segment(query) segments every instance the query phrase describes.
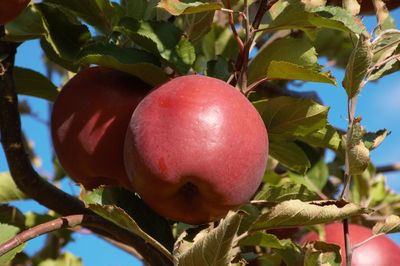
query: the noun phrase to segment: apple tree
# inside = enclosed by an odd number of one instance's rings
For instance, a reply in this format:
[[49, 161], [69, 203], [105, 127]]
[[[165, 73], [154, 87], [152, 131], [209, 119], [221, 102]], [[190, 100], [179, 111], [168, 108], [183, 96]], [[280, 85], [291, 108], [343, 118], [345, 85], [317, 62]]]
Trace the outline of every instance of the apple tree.
[[[400, 232], [400, 195], [388, 187], [384, 172], [400, 170], [399, 164], [376, 166], [369, 154], [380, 145], [391, 132], [387, 129], [368, 131], [357, 108], [358, 97], [366, 86], [400, 70], [400, 33], [391, 14], [400, 4], [397, 0], [237, 0], [211, 1], [147, 0], [80, 0], [0, 1], [0, 134], [8, 171], [0, 173], [0, 265], [82, 265], [78, 257], [62, 249], [71, 241], [77, 229], [84, 228], [141, 260], [146, 265], [215, 265], [387, 265], [400, 265], [400, 247], [384, 234]], [[53, 173], [43, 174], [35, 167], [35, 151], [21, 127], [21, 115], [32, 115], [28, 104], [17, 99], [20, 94], [47, 100], [53, 107], [49, 127], [54, 148]], [[317, 91], [309, 92], [301, 89], [305, 83], [317, 83], [326, 90], [336, 87], [345, 93], [346, 128], [334, 127], [328, 119], [330, 108], [322, 102]], [[38, 40], [49, 75], [45, 76], [36, 70], [14, 66], [18, 46], [28, 40]], [[13, 205], [12, 201], [33, 199], [48, 209], [47, 213], [23, 212]], [[48, 238], [37, 254], [29, 257], [24, 251], [25, 243], [41, 234]], [[80, 186], [80, 195], [72, 195], [59, 188], [59, 183], [69, 178]], [[364, 23], [363, 16], [376, 16], [376, 26], [370, 30]], [[51, 73], [58, 73], [64, 80], [57, 87]], [[344, 77], [334, 77], [332, 69], [342, 69]]]

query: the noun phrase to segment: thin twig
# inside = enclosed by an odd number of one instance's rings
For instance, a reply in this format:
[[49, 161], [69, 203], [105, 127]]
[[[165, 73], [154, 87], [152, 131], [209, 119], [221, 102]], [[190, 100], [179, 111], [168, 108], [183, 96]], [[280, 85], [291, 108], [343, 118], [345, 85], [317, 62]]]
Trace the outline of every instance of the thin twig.
[[400, 162], [395, 163], [390, 165], [385, 165], [377, 167], [376, 168], [376, 172], [379, 173], [384, 173], [389, 172], [400, 171]]
[[[242, 54], [244, 50], [244, 45], [236, 29], [233, 16], [233, 12], [229, 12], [228, 17], [229, 15], [229, 23], [235, 40], [238, 45], [240, 53]], [[227, 0], [226, 3], [228, 9], [231, 10], [232, 10], [231, 1], [232, 0]]]
[[362, 246], [368, 242], [374, 239], [383, 235], [384, 235], [383, 233], [379, 233], [379, 234], [374, 235], [359, 243], [353, 246], [351, 250], [352, 250], [353, 253], [354, 251], [354, 250]]
[[35, 238], [40, 236], [60, 229], [71, 228], [78, 226], [83, 224], [85, 220], [92, 219], [96, 219], [96, 216], [86, 215], [70, 215], [72, 216], [67, 216], [55, 219], [28, 229], [18, 234], [14, 237], [0, 245], [0, 257], [6, 253], [11, 250], [28, 241]]
[[348, 219], [344, 219], [346, 220], [343, 220], [343, 226], [345, 239], [345, 243], [346, 259], [346, 266], [351, 266], [352, 254], [352, 250], [350, 244], [349, 227], [348, 223]]

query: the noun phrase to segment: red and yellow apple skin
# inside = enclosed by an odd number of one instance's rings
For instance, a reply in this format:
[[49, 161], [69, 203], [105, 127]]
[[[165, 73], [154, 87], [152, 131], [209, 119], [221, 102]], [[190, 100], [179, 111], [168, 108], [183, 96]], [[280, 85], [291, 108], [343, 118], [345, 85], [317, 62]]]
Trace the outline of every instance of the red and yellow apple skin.
[[173, 220], [193, 224], [201, 224], [221, 218], [230, 210], [248, 201], [259, 187], [266, 165], [268, 153], [268, 138], [265, 126], [259, 114], [247, 98], [230, 85], [218, 79], [197, 75], [190, 75], [176, 78], [162, 85], [148, 95], [138, 106], [132, 116], [126, 136], [124, 157], [127, 173], [136, 191], [148, 205], [161, 215]]
[[[385, 236], [379, 236], [367, 242], [359, 248], [355, 249], [352, 255], [352, 266], [379, 266], [400, 265], [400, 247], [395, 244], [392, 240]], [[336, 244], [340, 246], [342, 258], [342, 265], [345, 265], [345, 250], [343, 230], [343, 226], [340, 222], [331, 224], [325, 225], [325, 242]], [[355, 224], [350, 224], [349, 227], [350, 245], [353, 246], [367, 239], [373, 235], [372, 230], [363, 226]], [[301, 243], [305, 243], [309, 241], [313, 241], [320, 240], [318, 234], [314, 232], [310, 232], [301, 239]]]
[[75, 75], [62, 89], [54, 104], [51, 121], [52, 137], [54, 148], [61, 164], [69, 176], [78, 183], [83, 184], [85, 188], [90, 189], [103, 185], [110, 186], [122, 186], [131, 190], [131, 185], [124, 169], [123, 154], [124, 137], [132, 114], [137, 105], [151, 88], [134, 76], [115, 70], [99, 67], [92, 67], [84, 70]]
[[0, 0], [0, 25], [3, 25], [13, 20], [22, 13], [22, 12], [28, 5], [30, 1], [31, 0]]
[[[361, 0], [357, 1], [359, 2], [361, 7], [360, 10], [360, 15], [371, 15], [375, 14], [375, 9], [372, 0], [365, 0], [359, 1]], [[397, 8], [400, 7], [400, 1], [398, 0], [382, 0], [385, 2], [386, 6], [389, 10], [392, 10]], [[342, 0], [328, 0], [328, 5], [342, 6]]]

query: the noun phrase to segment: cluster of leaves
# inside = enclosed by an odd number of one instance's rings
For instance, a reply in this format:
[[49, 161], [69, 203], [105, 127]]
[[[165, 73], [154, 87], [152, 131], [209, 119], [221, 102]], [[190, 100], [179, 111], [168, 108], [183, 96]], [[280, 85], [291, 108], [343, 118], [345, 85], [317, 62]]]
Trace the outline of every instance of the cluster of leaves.
[[[289, 265], [315, 265], [321, 262], [337, 265], [341, 262], [338, 246], [316, 241], [302, 246], [293, 239], [303, 232], [299, 231], [289, 239], [280, 239], [267, 229], [311, 226], [349, 218], [372, 228], [374, 219], [389, 216], [386, 222], [374, 226], [375, 233], [399, 232], [400, 196], [387, 188], [384, 176], [378, 173], [369, 158], [369, 152], [380, 144], [388, 133], [386, 129], [375, 132], [366, 132], [359, 120], [353, 118], [347, 132], [334, 128], [327, 120], [329, 108], [323, 105], [315, 94], [293, 93], [287, 89], [291, 81], [296, 80], [337, 85], [337, 80], [318, 63], [318, 57], [324, 56], [336, 62], [336, 66], [345, 68], [345, 76], [342, 84], [350, 100], [356, 97], [368, 81], [375, 80], [399, 70], [400, 34], [390, 16], [380, 24], [373, 37], [366, 30], [360, 19], [342, 8], [328, 6], [314, 7], [305, 5], [299, 0], [278, 0], [263, 17], [255, 38], [256, 52], [248, 65], [247, 74], [249, 85], [266, 80], [248, 96], [261, 115], [268, 130], [270, 142], [270, 157], [263, 184], [253, 201], [219, 222], [206, 226], [192, 226], [167, 221], [150, 210], [136, 196], [121, 190], [99, 189], [92, 191], [83, 191], [80, 197], [89, 209], [142, 238], [179, 265], [242, 265], [257, 258], [269, 265], [280, 265], [281, 261]], [[220, 10], [227, 5], [221, 2], [198, 2], [127, 0], [116, 3], [105, 0], [45, 0], [29, 6], [21, 16], [6, 26], [5, 40], [16, 42], [38, 39], [50, 66], [64, 74], [77, 71], [92, 64], [114, 68], [134, 75], [155, 86], [174, 76], [196, 72], [227, 81], [235, 71], [234, 64], [240, 53], [225, 12]], [[61, 248], [72, 239], [71, 231], [62, 230], [50, 234], [44, 248], [30, 259], [22, 252], [23, 244], [0, 258], [0, 265], [9, 262], [18, 253], [11, 265], [28, 260], [41, 265], [69, 261], [71, 265], [80, 265], [80, 260], [67, 253], [61, 254]], [[58, 217], [54, 213], [46, 214], [22, 213], [16, 208], [0, 204], [0, 243], [14, 236], [20, 231]], [[35, 71], [16, 67], [14, 73], [18, 93], [53, 101], [58, 93], [56, 86], [44, 76]], [[0, 178], [0, 201], [5, 203], [13, 200], [26, 198], [16, 187], [8, 173], [1, 173]], [[354, 176], [350, 185], [349, 202], [337, 199], [345, 178], [345, 173]], [[235, 21], [243, 20], [244, 1], [232, 1]], [[248, 0], [249, 19], [254, 18], [259, 3]], [[327, 148], [336, 155], [332, 162], [326, 163], [323, 157]], [[244, 39], [245, 29], [238, 29], [238, 35]], [[56, 180], [63, 177], [63, 172], [58, 171]], [[346, 157], [349, 168], [345, 172]]]

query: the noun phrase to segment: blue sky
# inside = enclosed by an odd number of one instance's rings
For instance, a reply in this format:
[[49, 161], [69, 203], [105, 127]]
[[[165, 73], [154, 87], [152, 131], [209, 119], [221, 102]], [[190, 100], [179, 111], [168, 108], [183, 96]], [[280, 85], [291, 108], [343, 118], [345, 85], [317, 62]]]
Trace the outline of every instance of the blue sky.
[[[357, 114], [363, 117], [362, 124], [370, 131], [375, 131], [387, 127], [392, 133], [378, 149], [372, 152], [372, 160], [378, 165], [389, 164], [395, 162], [400, 162], [400, 124], [398, 120], [400, 113], [400, 74], [396, 73], [377, 82], [368, 84], [359, 97], [357, 108]], [[75, 234], [76, 241], [65, 248], [75, 255], [81, 257], [85, 265], [109, 266], [126, 265], [142, 265], [129, 255], [92, 235]], [[330, 105], [329, 120], [332, 125], [345, 129], [347, 125], [347, 110], [346, 106], [347, 96], [342, 88], [323, 84], [307, 83], [300, 90], [313, 90], [319, 93], [325, 105]], [[46, 176], [53, 171], [50, 158], [51, 142], [47, 126], [30, 117], [22, 117], [22, 127], [34, 145], [36, 152], [42, 160], [42, 164], [37, 170]], [[15, 65], [30, 68], [45, 74], [45, 69], [42, 63], [42, 53], [37, 41], [29, 41], [19, 47]], [[20, 97], [21, 100], [28, 100], [34, 113], [44, 120], [48, 120], [48, 101], [27, 97]], [[44, 213], [44, 208], [33, 202], [20, 202], [15, 204], [24, 211], [32, 210]], [[388, 182], [393, 189], [400, 192], [400, 173], [387, 174]], [[62, 188], [69, 193], [75, 194], [79, 192], [79, 188], [69, 179], [62, 183]], [[27, 247], [28, 253], [33, 253], [45, 239], [41, 237], [30, 242]], [[0, 148], [0, 171], [7, 171], [3, 152]], [[334, 69], [334, 73], [340, 85], [343, 75], [343, 71]], [[374, 25], [376, 19], [372, 17], [365, 18], [367, 25]], [[400, 22], [400, 9], [392, 13], [396, 19]], [[394, 234], [390, 236], [400, 243], [400, 234]], [[56, 77], [55, 84], [60, 83]]]

